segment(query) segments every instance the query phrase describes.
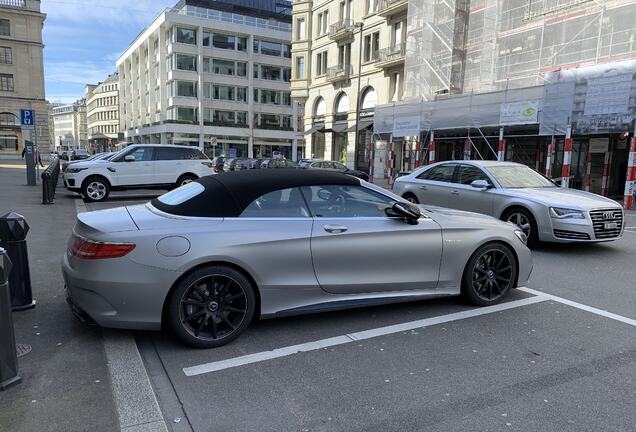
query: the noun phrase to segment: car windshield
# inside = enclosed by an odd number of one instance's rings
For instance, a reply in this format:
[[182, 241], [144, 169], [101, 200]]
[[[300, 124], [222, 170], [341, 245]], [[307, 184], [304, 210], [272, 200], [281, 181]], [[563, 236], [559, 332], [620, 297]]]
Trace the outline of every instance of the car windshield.
[[557, 187], [552, 181], [530, 168], [525, 166], [507, 165], [501, 166], [491, 166], [486, 168], [493, 176], [501, 186], [503, 188], [546, 188]]

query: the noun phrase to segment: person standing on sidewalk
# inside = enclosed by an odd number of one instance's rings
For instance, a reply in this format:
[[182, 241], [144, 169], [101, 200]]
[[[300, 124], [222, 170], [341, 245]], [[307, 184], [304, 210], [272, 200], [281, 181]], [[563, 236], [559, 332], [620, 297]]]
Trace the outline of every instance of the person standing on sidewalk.
[[[40, 167], [44, 168], [43, 162], [42, 161], [41, 154], [38, 147], [36, 146], [34, 152], [35, 150], [35, 156], [36, 164], [38, 164], [41, 166]], [[21, 156], [23, 160], [25, 157], [26, 148], [23, 148]]]

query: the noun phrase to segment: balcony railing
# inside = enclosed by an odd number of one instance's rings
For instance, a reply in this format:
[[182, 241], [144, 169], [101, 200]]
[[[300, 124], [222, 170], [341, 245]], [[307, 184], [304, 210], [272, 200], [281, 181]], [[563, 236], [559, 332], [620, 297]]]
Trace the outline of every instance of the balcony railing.
[[25, 0], [0, 0], [0, 6], [7, 6], [11, 7], [22, 8], [26, 7]]
[[331, 82], [335, 82], [348, 79], [352, 73], [352, 67], [351, 63], [346, 65], [339, 65], [328, 67], [326, 73], [326, 77], [327, 81]]
[[329, 38], [333, 40], [344, 39], [342, 38], [352, 37], [355, 26], [355, 22], [350, 19], [345, 19], [329, 26]]
[[394, 15], [403, 11], [408, 7], [408, 0], [380, 0], [378, 6], [378, 14], [381, 16], [387, 17], [391, 15]]
[[378, 55], [375, 62], [376, 66], [385, 67], [392, 66], [404, 61], [405, 57], [405, 48], [406, 48], [404, 43], [400, 43], [392, 47], [385, 48], [378, 51]]

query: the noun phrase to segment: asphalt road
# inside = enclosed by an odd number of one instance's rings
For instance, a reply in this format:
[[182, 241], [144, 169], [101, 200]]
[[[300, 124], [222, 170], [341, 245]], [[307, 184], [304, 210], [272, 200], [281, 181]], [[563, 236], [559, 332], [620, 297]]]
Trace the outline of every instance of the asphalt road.
[[[539, 297], [534, 304], [523, 303], [535, 295], [517, 289], [507, 300], [508, 310], [480, 311], [455, 299], [443, 299], [257, 322], [233, 344], [214, 350], [196, 350], [185, 347], [167, 333], [139, 333], [135, 334], [168, 425], [175, 431], [501, 431], [635, 431], [636, 415], [636, 328], [628, 319], [636, 319], [636, 215], [629, 214], [624, 238], [616, 242], [592, 245], [541, 246], [533, 252], [535, 265], [529, 288], [558, 297]], [[427, 318], [442, 322], [358, 341], [322, 348], [187, 377], [183, 369], [237, 358], [251, 353], [266, 353], [275, 349]], [[104, 204], [88, 204], [90, 210], [142, 202], [151, 196], [136, 197], [128, 192]], [[454, 320], [456, 312], [473, 311], [482, 315]], [[564, 305], [561, 299], [578, 302]]]

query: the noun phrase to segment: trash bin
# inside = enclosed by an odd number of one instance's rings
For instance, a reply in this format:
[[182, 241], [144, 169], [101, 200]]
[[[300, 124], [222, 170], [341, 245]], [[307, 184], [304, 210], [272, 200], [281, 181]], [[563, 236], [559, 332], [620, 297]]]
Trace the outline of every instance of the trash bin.
[[26, 236], [29, 230], [29, 226], [22, 215], [12, 212], [10, 212], [0, 217], [0, 247], [5, 249], [13, 265], [13, 270], [10, 275], [9, 280], [9, 285], [11, 293], [11, 302], [13, 311], [22, 311], [35, 308], [35, 301], [33, 301], [27, 248]]
[[12, 265], [10, 260], [4, 249], [0, 248], [0, 392], [8, 388], [21, 382], [21, 378], [18, 374], [17, 367], [17, 357], [11, 307], [11, 301], [8, 280]]

